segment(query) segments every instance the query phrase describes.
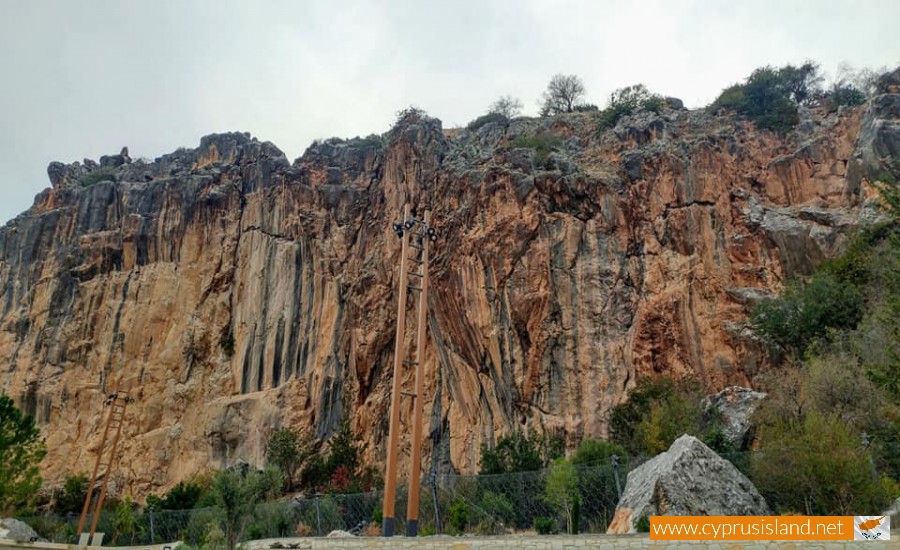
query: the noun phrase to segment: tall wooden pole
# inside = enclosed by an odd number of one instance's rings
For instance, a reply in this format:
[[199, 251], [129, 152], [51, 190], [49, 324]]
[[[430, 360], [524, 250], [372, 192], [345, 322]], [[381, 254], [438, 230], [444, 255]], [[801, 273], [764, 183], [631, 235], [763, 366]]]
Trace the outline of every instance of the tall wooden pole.
[[[124, 420], [125, 409], [130, 400], [126, 392], [116, 392], [120, 396], [124, 393], [125, 397], [119, 397], [113, 402], [112, 407], [111, 415], [118, 412], [119, 420], [109, 453], [107, 471], [103, 479], [96, 507], [96, 512], [94, 515], [90, 530], [90, 538], [94, 536], [107, 492], [109, 480], [115, 465], [117, 448]], [[118, 407], [118, 399], [122, 399], [122, 404]]]
[[107, 439], [112, 421], [114, 411], [114, 407], [110, 407], [110, 409], [101, 439], [100, 445], [98, 449], [94, 468], [91, 477], [83, 507], [76, 532], [80, 535], [84, 530], [97, 478], [105, 451]]
[[[406, 316], [408, 276], [407, 272], [409, 237], [410, 231], [404, 228], [402, 239], [400, 276], [397, 321], [397, 328], [394, 357], [394, 366], [391, 397], [389, 433], [383, 511], [383, 522], [382, 531], [384, 536], [393, 536], [394, 532], [396, 487], [400, 410], [400, 392], [404, 352], [405, 320]], [[405, 205], [401, 223], [405, 224], [409, 218], [410, 210], [409, 205]]]
[[[93, 515], [88, 538], [84, 539], [85, 544], [89, 544], [96, 531], [103, 505], [107, 492], [108, 484], [116, 462], [117, 447], [119, 442], [127, 406], [132, 400], [127, 391], [121, 390], [115, 390], [105, 401], [110, 407], [94, 466], [77, 529], [78, 536], [82, 539], [88, 515], [93, 504]], [[96, 502], [93, 502], [94, 491], [98, 480], [102, 475], [102, 480]], [[112, 434], [111, 446], [107, 447], [107, 442], [111, 432]], [[80, 546], [83, 540], [78, 540]]]
[[[430, 237], [422, 230], [422, 237], [418, 243], [422, 248], [421, 283], [418, 306], [415, 389], [415, 396], [413, 400], [414, 414], [409, 486], [407, 517], [407, 536], [417, 536], [418, 530], [419, 496], [420, 488], [423, 421], [424, 393], [424, 368], [427, 325], [427, 303], [429, 284], [429, 257]], [[430, 227], [431, 219], [431, 212], [426, 210], [424, 217], [425, 227]]]

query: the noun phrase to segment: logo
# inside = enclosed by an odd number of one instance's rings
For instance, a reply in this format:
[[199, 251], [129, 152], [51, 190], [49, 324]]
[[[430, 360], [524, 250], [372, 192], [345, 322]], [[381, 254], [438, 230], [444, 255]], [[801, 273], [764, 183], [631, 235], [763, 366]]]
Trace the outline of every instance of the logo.
[[890, 516], [854, 516], [854, 540], [876, 540], [883, 541], [890, 540]]

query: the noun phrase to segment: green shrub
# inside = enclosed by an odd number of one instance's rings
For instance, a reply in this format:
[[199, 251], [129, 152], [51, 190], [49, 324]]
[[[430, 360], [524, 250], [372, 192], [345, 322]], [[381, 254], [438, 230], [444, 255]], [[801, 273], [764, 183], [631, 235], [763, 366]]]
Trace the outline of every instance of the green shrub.
[[482, 511], [493, 518], [501, 522], [505, 525], [511, 525], [515, 518], [515, 509], [511, 501], [504, 495], [490, 491], [486, 491], [482, 496], [479, 505]]
[[384, 147], [384, 138], [377, 134], [371, 134], [364, 137], [358, 137], [353, 140], [354, 145], [357, 145], [368, 148], [369, 147], [379, 149]]
[[53, 511], [61, 515], [65, 515], [70, 513], [79, 514], [82, 510], [89, 482], [87, 475], [83, 474], [79, 474], [66, 477], [61, 493], [57, 496]]
[[834, 111], [841, 106], [856, 106], [864, 104], [867, 99], [865, 93], [851, 85], [847, 84], [836, 84], [829, 92], [827, 96], [829, 111]]
[[581, 495], [579, 489], [577, 471], [571, 463], [563, 458], [558, 458], [552, 465], [548, 474], [543, 499], [565, 519], [567, 534], [577, 533], [578, 527], [578, 511], [581, 500]]
[[557, 523], [554, 518], [542, 517], [535, 517], [533, 521], [533, 529], [540, 535], [549, 535], [558, 533]]
[[805, 351], [810, 344], [827, 336], [829, 330], [854, 328], [862, 318], [863, 297], [854, 284], [839, 280], [827, 273], [818, 273], [806, 284], [795, 282], [789, 285], [783, 294], [778, 298], [759, 303], [752, 312], [751, 321], [758, 332], [786, 349], [794, 352], [798, 355]]
[[106, 168], [97, 168], [83, 176], [79, 180], [79, 184], [83, 187], [87, 187], [103, 181], [108, 181], [115, 182], [115, 169], [108, 167]]
[[725, 89], [711, 106], [712, 110], [722, 108], [734, 111], [749, 118], [760, 128], [783, 134], [791, 130], [799, 121], [797, 105], [818, 96], [817, 83], [819, 79], [816, 65], [808, 63], [798, 68], [789, 65], [776, 70], [769, 66], [756, 69], [743, 84], [735, 84]]
[[138, 520], [135, 507], [128, 496], [125, 501], [119, 503], [114, 512], [113, 527], [114, 530], [111, 536], [110, 545], [116, 545], [129, 546], [134, 545], [135, 539], [141, 536], [144, 531], [144, 527]]
[[600, 112], [597, 119], [598, 131], [602, 131], [614, 127], [622, 117], [644, 111], [660, 113], [667, 104], [662, 96], [652, 93], [641, 83], [616, 90], [611, 94], [607, 108]]
[[546, 467], [551, 461], [564, 453], [564, 443], [559, 436], [538, 435], [534, 432], [525, 433], [517, 431], [509, 435], [501, 437], [492, 449], [483, 443], [481, 450], [481, 474], [493, 474], [534, 471]]
[[160, 509], [171, 510], [187, 510], [196, 507], [199, 500], [205, 489], [200, 484], [188, 481], [182, 481], [169, 490], [159, 503]]
[[67, 521], [61, 517], [55, 514], [53, 515], [44, 515], [26, 518], [20, 518], [26, 523], [41, 537], [51, 542], [60, 543], [69, 543], [76, 538], [76, 524], [72, 521]]
[[762, 435], [761, 451], [754, 454], [751, 463], [751, 479], [767, 501], [778, 512], [800, 512], [812, 515], [854, 515], [860, 510], [880, 510], [889, 505], [900, 489], [894, 481], [886, 477], [877, 477], [871, 466], [871, 454], [861, 445], [859, 436], [836, 416], [810, 413], [798, 424], [783, 423], [767, 427]]
[[562, 142], [561, 138], [548, 132], [545, 132], [531, 136], [517, 138], [511, 145], [516, 148], [526, 148], [535, 150], [535, 165], [539, 167], [545, 166], [550, 154], [552, 150], [561, 146]]
[[301, 434], [296, 430], [286, 427], [282, 427], [272, 433], [269, 438], [266, 445], [266, 457], [269, 464], [279, 469], [284, 474], [287, 491], [292, 490], [298, 474], [306, 461], [316, 453], [313, 437]]
[[608, 464], [614, 454], [624, 461], [626, 455], [625, 450], [622, 446], [606, 441], [588, 438], [582, 440], [572, 457], [572, 463], [576, 465], [587, 464]]
[[457, 533], [464, 533], [469, 523], [469, 506], [463, 499], [457, 499], [451, 506], [449, 511], [450, 515], [449, 522], [450, 527]]
[[414, 106], [410, 106], [397, 112], [395, 122], [391, 130], [395, 130], [401, 126], [421, 122], [427, 118], [427, 113], [423, 110]]
[[189, 521], [182, 535], [186, 543], [192, 546], [200, 546], [203, 542], [208, 532], [214, 528], [219, 529], [221, 523], [224, 519], [222, 511], [216, 508], [206, 508], [198, 510], [191, 514]]
[[467, 126], [467, 130], [471, 131], [475, 131], [484, 126], [490, 123], [496, 123], [505, 126], [509, 123], [509, 119], [505, 116], [499, 113], [487, 113], [470, 122]]
[[373, 509], [371, 520], [371, 522], [376, 524], [381, 525], [383, 521], [383, 514], [382, 505], [378, 502]]
[[882, 210], [896, 222], [900, 222], [900, 182], [895, 174], [900, 174], [900, 161], [895, 161], [891, 170], [883, 170], [871, 178], [880, 195]]
[[650, 533], [650, 522], [648, 516], [642, 516], [638, 521], [635, 526], [638, 533]]
[[715, 450], [722, 452], [731, 451], [724, 439], [718, 415], [704, 412], [701, 402], [704, 396], [696, 382], [686, 381], [677, 384], [669, 378], [644, 378], [637, 381], [636, 387], [630, 392], [628, 401], [612, 408], [609, 426], [612, 441], [622, 447], [632, 456], [648, 455], [653, 456], [667, 450], [673, 441], [684, 434], [693, 435]]

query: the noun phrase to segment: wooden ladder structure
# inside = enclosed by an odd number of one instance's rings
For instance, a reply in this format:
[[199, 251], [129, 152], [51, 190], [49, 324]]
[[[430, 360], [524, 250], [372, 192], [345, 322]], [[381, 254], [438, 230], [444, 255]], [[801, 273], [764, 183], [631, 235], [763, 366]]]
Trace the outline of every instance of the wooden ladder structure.
[[[398, 307], [390, 413], [390, 421], [384, 497], [382, 534], [387, 537], [394, 536], [396, 485], [399, 435], [400, 429], [400, 398], [405, 397], [412, 399], [414, 412], [410, 467], [407, 519], [407, 536], [416, 536], [418, 532], [418, 521], [421, 457], [422, 450], [424, 377], [423, 368], [427, 328], [427, 312], [429, 281], [429, 260], [430, 246], [437, 236], [431, 225], [431, 212], [426, 209], [423, 221], [410, 216], [410, 206], [405, 205], [402, 222], [394, 224], [394, 230], [402, 239]], [[408, 359], [405, 343], [407, 308], [407, 298], [410, 293], [419, 295], [415, 331], [416, 336], [415, 359]], [[401, 389], [404, 367], [415, 367], [415, 388], [412, 392]]]
[[[77, 529], [77, 534], [79, 538], [79, 546], [86, 546], [89, 540], [94, 538], [95, 533], [106, 495], [110, 476], [115, 466], [117, 455], [117, 449], [124, 421], [127, 405], [133, 401], [126, 390], [116, 390], [106, 398], [105, 405], [111, 405], [103, 432], [95, 464], [88, 488]], [[83, 537], [84, 529], [89, 512], [92, 518], [89, 534], [87, 538]], [[93, 499], [98, 480], [100, 485], [96, 500]], [[90, 543], [99, 547], [99, 541]]]

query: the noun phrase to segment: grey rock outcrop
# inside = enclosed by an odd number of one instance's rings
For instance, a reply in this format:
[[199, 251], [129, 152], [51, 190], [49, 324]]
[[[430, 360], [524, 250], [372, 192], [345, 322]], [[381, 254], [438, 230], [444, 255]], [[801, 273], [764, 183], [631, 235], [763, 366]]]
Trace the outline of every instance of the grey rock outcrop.
[[722, 458], [693, 436], [683, 435], [673, 443], [669, 450], [655, 457], [629, 473], [625, 490], [607, 534], [623, 534], [636, 532], [636, 524], [641, 518], [656, 515], [770, 515], [770, 509], [763, 498], [749, 480], [729, 462]]
[[737, 445], [742, 444], [747, 436], [751, 426], [751, 418], [753, 413], [761, 400], [765, 398], [767, 394], [743, 387], [737, 386], [730, 386], [718, 393], [707, 397], [704, 401], [704, 409], [715, 408], [721, 414], [723, 426], [723, 435], [730, 442]]
[[27, 542], [43, 541], [43, 539], [27, 524], [19, 520], [8, 518], [0, 519], [0, 539], [4, 539], [16, 541]]
[[882, 83], [879, 88], [883, 93], [871, 99], [859, 132], [856, 149], [848, 166], [848, 180], [856, 186], [863, 176], [870, 181], [883, 180], [887, 177], [897, 178], [900, 174], [900, 164], [896, 161], [900, 153], [900, 84], [891, 84], [891, 78], [900, 79], [900, 68], [898, 70], [882, 77]]
[[685, 108], [683, 100], [673, 97], [665, 97], [664, 99], [669, 108], [676, 110], [681, 110]]

